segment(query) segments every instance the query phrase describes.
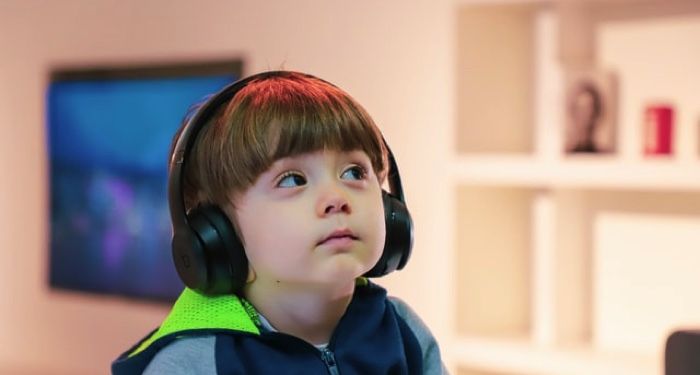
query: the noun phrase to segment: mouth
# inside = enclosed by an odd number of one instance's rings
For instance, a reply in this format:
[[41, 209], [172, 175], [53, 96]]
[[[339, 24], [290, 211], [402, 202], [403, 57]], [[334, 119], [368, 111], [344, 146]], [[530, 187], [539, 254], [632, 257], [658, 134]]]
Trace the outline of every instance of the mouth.
[[317, 245], [320, 245], [328, 243], [344, 241], [353, 241], [359, 239], [351, 230], [347, 229], [339, 229], [334, 231], [330, 234], [322, 239]]

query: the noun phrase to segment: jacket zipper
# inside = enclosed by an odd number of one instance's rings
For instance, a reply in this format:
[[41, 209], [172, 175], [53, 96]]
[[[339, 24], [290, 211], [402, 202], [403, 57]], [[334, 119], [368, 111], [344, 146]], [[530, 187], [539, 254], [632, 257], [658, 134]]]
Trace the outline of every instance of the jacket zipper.
[[321, 355], [322, 359], [331, 375], [340, 375], [335, 358], [333, 352], [327, 348], [321, 349]]
[[340, 373], [333, 350], [329, 348], [334, 348], [335, 337], [335, 333], [332, 334], [327, 346], [322, 349], [320, 349], [301, 339], [295, 336], [284, 333], [273, 331], [275, 332], [263, 332], [262, 335], [279, 340], [290, 341], [296, 344], [300, 344], [310, 349], [317, 354], [320, 354], [321, 360], [325, 365], [330, 375], [340, 375]]

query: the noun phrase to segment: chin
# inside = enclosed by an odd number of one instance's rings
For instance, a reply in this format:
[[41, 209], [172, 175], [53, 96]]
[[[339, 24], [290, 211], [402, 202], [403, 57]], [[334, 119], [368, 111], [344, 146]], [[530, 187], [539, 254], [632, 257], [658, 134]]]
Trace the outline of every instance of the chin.
[[353, 257], [337, 257], [345, 259], [334, 259], [333, 263], [328, 265], [324, 273], [328, 276], [329, 280], [336, 281], [352, 281], [366, 273], [371, 267], [366, 264], [366, 262], [362, 262]]

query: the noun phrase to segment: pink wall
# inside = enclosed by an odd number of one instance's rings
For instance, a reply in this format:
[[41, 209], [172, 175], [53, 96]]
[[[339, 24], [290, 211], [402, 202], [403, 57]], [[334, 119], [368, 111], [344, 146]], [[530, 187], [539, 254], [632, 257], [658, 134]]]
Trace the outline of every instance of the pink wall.
[[[447, 160], [451, 119], [450, 2], [356, 1], [197, 1], [136, 0], [114, 1], [67, 0], [56, 2], [33, 0], [5, 0], [0, 2], [0, 167], [4, 172], [0, 182], [0, 297], [0, 373], [35, 374], [86, 374], [107, 373], [110, 360], [158, 323], [167, 311], [164, 306], [48, 290], [46, 281], [47, 199], [43, 119], [43, 96], [48, 72], [52, 66], [66, 65], [242, 56], [247, 60], [247, 73], [281, 66], [312, 72], [344, 87], [368, 108], [385, 132], [402, 164], [414, 220], [421, 225], [415, 248], [431, 251], [417, 251], [408, 270], [385, 281], [395, 293], [412, 303], [439, 336], [445, 332], [449, 322], [444, 318], [449, 291], [433, 290], [422, 275], [430, 275], [434, 279], [447, 276], [448, 257], [439, 256], [450, 247], [443, 231], [444, 215], [438, 214], [447, 202], [443, 184], [430, 183], [445, 177], [437, 167]], [[414, 152], [425, 148], [426, 143], [439, 145], [429, 152]]]

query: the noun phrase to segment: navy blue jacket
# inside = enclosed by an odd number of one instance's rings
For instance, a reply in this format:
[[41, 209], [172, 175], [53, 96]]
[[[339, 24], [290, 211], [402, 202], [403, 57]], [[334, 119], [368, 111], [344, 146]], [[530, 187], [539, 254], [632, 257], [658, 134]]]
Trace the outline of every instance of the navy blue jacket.
[[[227, 296], [242, 306], [248, 319], [256, 326], [252, 329], [244, 327], [237, 329], [213, 326], [203, 328], [195, 324], [190, 327], [179, 328], [158, 337], [158, 330], [153, 332], [138, 344], [122, 355], [112, 364], [112, 373], [116, 375], [141, 374], [156, 354], [165, 346], [181, 337], [212, 334], [216, 335], [215, 356], [217, 374], [325, 374], [360, 375], [383, 374], [423, 374], [423, 355], [418, 340], [409, 326], [397, 313], [394, 306], [387, 297], [385, 290], [377, 285], [369, 283], [357, 287], [348, 308], [335, 330], [326, 349], [320, 350], [303, 340], [283, 333], [259, 331], [259, 322], [253, 310], [235, 296]], [[221, 297], [199, 297], [199, 306]], [[178, 310], [179, 299], [172, 311]], [[193, 311], [191, 305], [183, 311]]]

